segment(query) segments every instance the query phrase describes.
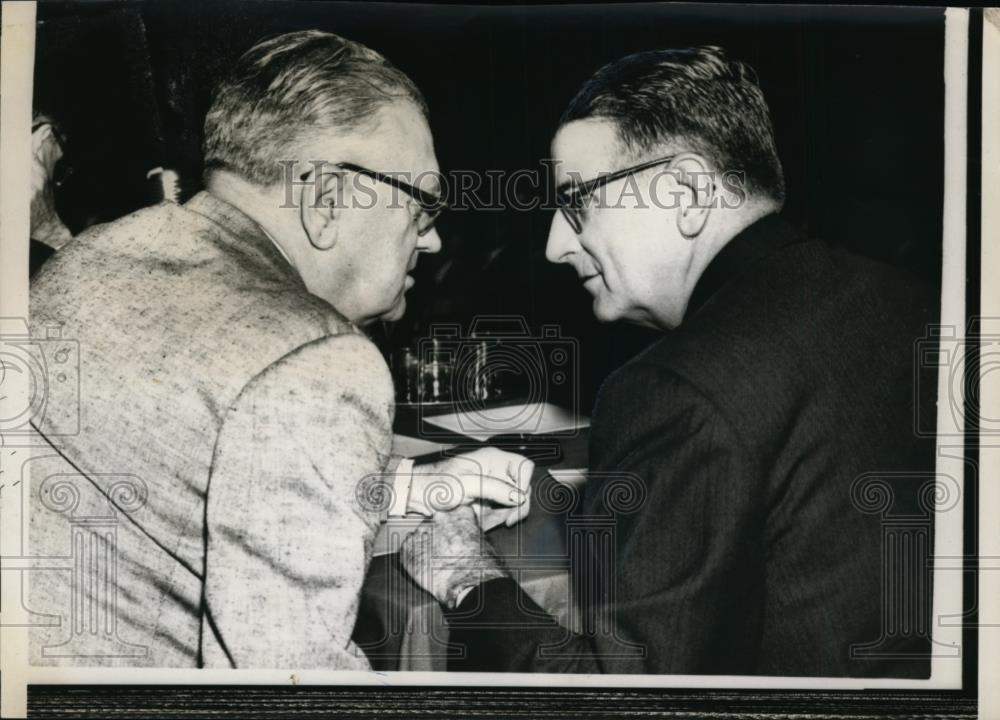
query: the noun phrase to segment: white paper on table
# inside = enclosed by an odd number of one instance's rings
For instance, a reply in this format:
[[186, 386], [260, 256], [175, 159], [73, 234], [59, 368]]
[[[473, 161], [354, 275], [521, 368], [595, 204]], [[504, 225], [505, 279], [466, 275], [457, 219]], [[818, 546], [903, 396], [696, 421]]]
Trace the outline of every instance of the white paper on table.
[[394, 433], [393, 437], [392, 450], [393, 454], [411, 458], [439, 452], [453, 448], [456, 445], [449, 443], [443, 443]]
[[567, 485], [576, 486], [583, 484], [587, 478], [587, 468], [565, 468], [563, 469], [551, 469], [547, 472], [551, 477], [559, 482]]
[[505, 434], [544, 434], [562, 432], [589, 427], [590, 421], [588, 417], [577, 415], [570, 411], [550, 403], [540, 402], [479, 409], [473, 412], [460, 412], [428, 417], [424, 417], [424, 421], [448, 431], [466, 436], [479, 441], [485, 441], [495, 436]]

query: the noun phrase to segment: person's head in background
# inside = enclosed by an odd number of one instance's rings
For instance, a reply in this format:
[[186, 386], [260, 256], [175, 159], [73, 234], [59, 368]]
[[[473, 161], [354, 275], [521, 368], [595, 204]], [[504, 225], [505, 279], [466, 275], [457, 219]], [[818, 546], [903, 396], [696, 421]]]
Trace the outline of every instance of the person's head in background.
[[30, 236], [32, 240], [43, 244], [53, 251], [61, 249], [73, 236], [56, 211], [55, 189], [61, 180], [59, 176], [65, 151], [65, 141], [62, 131], [50, 115], [40, 110], [34, 110], [31, 139], [32, 145], [32, 161], [30, 223]]
[[[783, 171], [777, 156], [768, 108], [752, 70], [745, 64], [729, 61], [718, 47], [639, 52], [604, 66], [581, 88], [564, 113], [551, 146], [562, 211], [553, 218], [545, 254], [550, 261], [570, 264], [593, 297], [593, 311], [600, 321], [624, 320], [662, 330], [681, 325], [690, 296], [703, 271], [722, 247], [753, 222], [782, 208], [784, 197]], [[604, 175], [597, 184], [587, 183]]]
[[414, 83], [380, 54], [356, 42], [320, 31], [294, 32], [260, 42], [244, 54], [216, 92], [205, 122], [205, 184], [208, 191], [238, 207], [263, 227], [284, 252], [310, 292], [326, 300], [351, 321], [364, 325], [377, 319], [396, 320], [405, 312], [405, 291], [414, 284], [410, 274], [420, 252], [437, 252], [442, 245], [433, 224], [439, 196], [438, 171], [425, 101]]

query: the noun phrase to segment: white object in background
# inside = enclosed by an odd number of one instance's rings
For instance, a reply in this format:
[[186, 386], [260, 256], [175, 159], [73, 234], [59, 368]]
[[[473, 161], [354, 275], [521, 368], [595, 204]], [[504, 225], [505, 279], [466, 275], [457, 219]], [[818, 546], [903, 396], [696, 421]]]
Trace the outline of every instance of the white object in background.
[[419, 457], [425, 455], [439, 452], [453, 448], [455, 444], [444, 443], [422, 439], [404, 435], [394, 434], [393, 439], [392, 450], [393, 454], [409, 458]]
[[564, 484], [574, 486], [582, 485], [587, 479], [588, 470], [585, 468], [567, 468], [563, 469], [552, 469], [547, 472], [552, 478]]
[[520, 433], [537, 435], [568, 431], [589, 427], [590, 421], [587, 416], [579, 416], [570, 411], [550, 403], [541, 402], [509, 405], [428, 417], [424, 417], [424, 421], [454, 433], [463, 435], [483, 442], [497, 435]]

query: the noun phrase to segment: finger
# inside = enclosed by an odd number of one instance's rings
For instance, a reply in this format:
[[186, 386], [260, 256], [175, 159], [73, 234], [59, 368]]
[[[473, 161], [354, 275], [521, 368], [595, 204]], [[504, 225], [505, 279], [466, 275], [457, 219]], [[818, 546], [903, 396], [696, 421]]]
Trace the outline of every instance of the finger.
[[526, 485], [534, 470], [534, 462], [520, 454], [488, 446], [461, 457], [469, 463], [463, 466], [463, 471], [470, 470], [469, 465], [475, 465], [479, 471], [492, 475], [508, 475], [512, 481], [520, 487]]
[[533, 461], [523, 456], [512, 453], [508, 453], [506, 468], [506, 472], [517, 485], [520, 489], [525, 489], [529, 484], [534, 471], [535, 465]]
[[481, 514], [479, 520], [480, 528], [484, 533], [493, 529], [498, 526], [505, 524], [510, 513], [515, 511], [517, 508], [499, 507], [486, 504], [474, 503], [471, 507], [481, 507]]
[[518, 485], [515, 480], [502, 470], [494, 468], [481, 468], [479, 472], [463, 474], [458, 477], [459, 481], [471, 492], [478, 498], [483, 496], [476, 489], [480, 483], [486, 483], [487, 481], [500, 482], [506, 484], [510, 490], [516, 490], [523, 491], [523, 488]]
[[454, 457], [460, 464], [454, 464], [448, 469], [460, 475], [484, 474], [496, 477], [507, 476], [514, 485], [523, 490], [529, 484], [534, 468], [534, 462], [519, 454], [492, 447], [487, 447]]
[[527, 494], [507, 480], [487, 475], [483, 475], [479, 478], [462, 479], [465, 490], [465, 501], [470, 502], [481, 499], [501, 505], [508, 506], [518, 505], [524, 502]]
[[510, 513], [507, 519], [507, 526], [510, 527], [527, 518], [530, 512], [531, 503], [530, 494], [529, 494], [524, 503], [517, 507], [511, 509]]

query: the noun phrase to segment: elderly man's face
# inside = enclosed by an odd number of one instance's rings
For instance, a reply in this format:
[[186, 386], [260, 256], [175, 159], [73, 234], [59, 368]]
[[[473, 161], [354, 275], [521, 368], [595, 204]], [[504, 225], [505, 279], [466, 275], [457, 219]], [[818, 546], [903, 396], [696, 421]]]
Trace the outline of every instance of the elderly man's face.
[[[342, 189], [337, 198], [339, 210], [335, 245], [317, 254], [320, 294], [350, 319], [360, 324], [366, 324], [378, 319], [397, 320], [404, 314], [406, 306], [405, 292], [415, 283], [411, 274], [421, 252], [437, 253], [442, 245], [434, 227], [421, 234], [428, 224], [415, 200], [405, 191], [370, 176], [349, 171], [342, 175]], [[430, 130], [423, 116], [411, 102], [399, 101], [380, 110], [377, 126], [355, 133], [350, 138], [333, 138], [326, 150], [318, 144], [318, 157], [329, 163], [348, 163], [387, 175], [434, 195], [440, 194], [437, 162]]]
[[[578, 235], [558, 211], [553, 218], [545, 254], [550, 262], [571, 264], [585, 289], [593, 296], [593, 311], [598, 319], [605, 322], [623, 320], [663, 329], [678, 326], [686, 304], [685, 277], [692, 254], [692, 244], [677, 231], [671, 191], [673, 178], [664, 172], [665, 167], [656, 167], [608, 184], [589, 199], [591, 204], [581, 214], [582, 230]], [[652, 158], [640, 158], [634, 163], [627, 159], [611, 122], [594, 119], [570, 122], [558, 131], [552, 145], [557, 185], [566, 189]]]

